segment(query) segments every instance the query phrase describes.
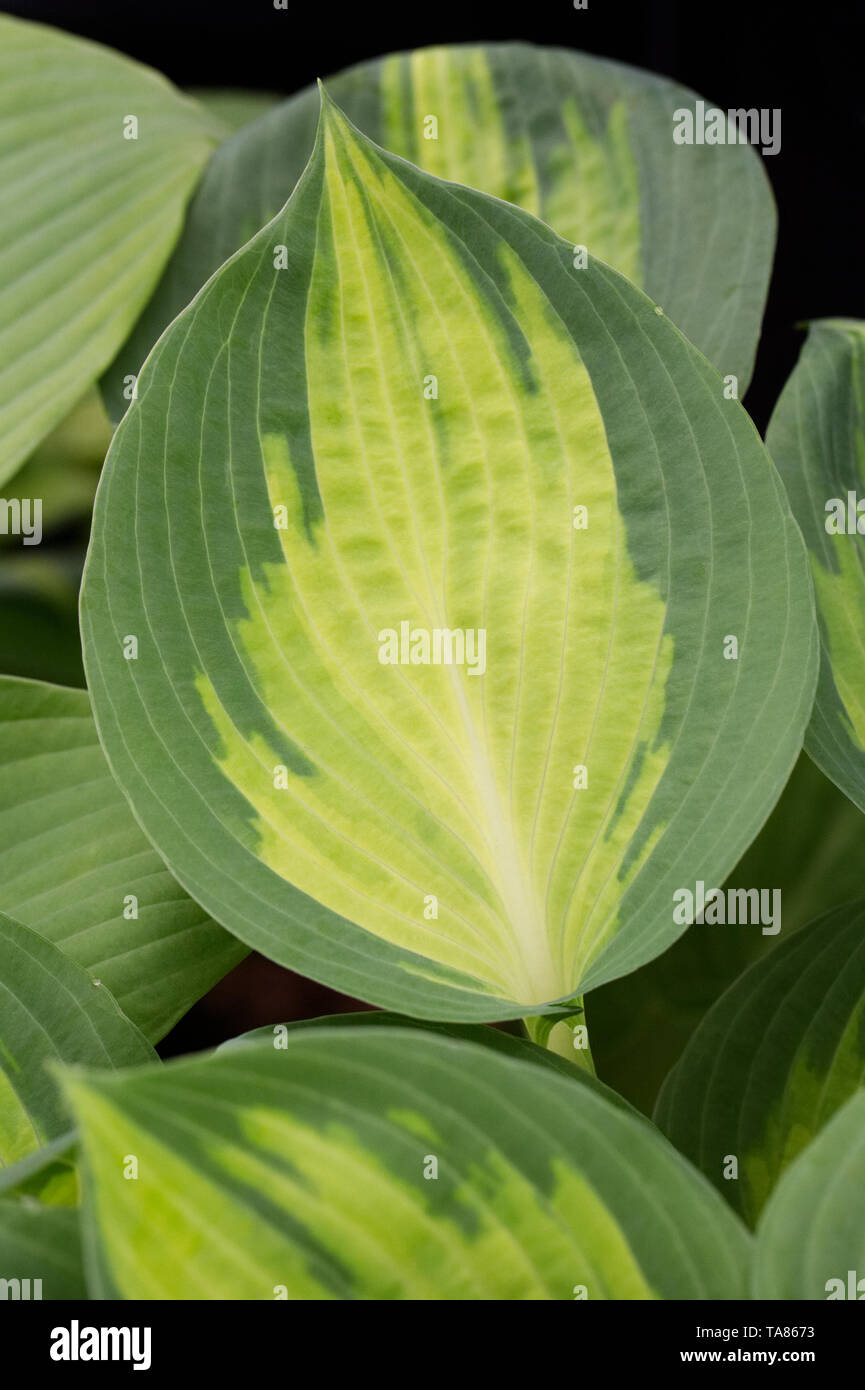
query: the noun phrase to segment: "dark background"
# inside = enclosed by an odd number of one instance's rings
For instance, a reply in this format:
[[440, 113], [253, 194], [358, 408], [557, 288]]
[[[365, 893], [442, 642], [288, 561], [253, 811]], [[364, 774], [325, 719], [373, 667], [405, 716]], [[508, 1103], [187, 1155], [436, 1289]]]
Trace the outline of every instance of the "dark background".
[[[801, 337], [795, 326], [811, 318], [833, 316], [865, 318], [863, 145], [865, 141], [865, 20], [858, 1], [778, 5], [737, 0], [588, 0], [588, 10], [575, 11], [572, 0], [537, 0], [519, 5], [485, 0], [416, 0], [399, 8], [361, 3], [289, 0], [289, 11], [276, 11], [271, 0], [139, 0], [131, 5], [112, 0], [0, 0], [2, 10], [99, 40], [161, 70], [180, 86], [254, 88], [287, 94], [355, 62], [395, 50], [445, 42], [516, 39], [575, 48], [644, 67], [680, 81], [717, 106], [782, 108], [782, 150], [764, 161], [779, 208], [779, 242], [762, 341], [746, 405], [762, 432], [798, 353]], [[335, 994], [253, 955], [194, 1008], [162, 1046], [163, 1055], [209, 1046], [251, 1026], [358, 1007]]]

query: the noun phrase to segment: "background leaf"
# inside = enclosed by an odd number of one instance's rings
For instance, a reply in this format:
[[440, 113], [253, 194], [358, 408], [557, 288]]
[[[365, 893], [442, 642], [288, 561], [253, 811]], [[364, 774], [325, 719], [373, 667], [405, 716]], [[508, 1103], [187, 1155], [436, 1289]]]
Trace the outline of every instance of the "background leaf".
[[647, 1114], [652, 1114], [660, 1086], [709, 1008], [749, 965], [767, 954], [792, 933], [832, 907], [851, 901], [862, 894], [865, 856], [865, 817], [803, 753], [780, 799], [764, 827], [722, 888], [776, 887], [782, 895], [782, 931], [777, 935], [765, 935], [755, 925], [693, 925], [661, 956], [631, 974], [592, 992], [585, 1003], [595, 1065], [604, 1080]]
[[[663, 1087], [655, 1113], [656, 1122], [674, 1144], [708, 1176], [752, 1226], [783, 1171], [865, 1078], [865, 903], [859, 902], [833, 911], [799, 931], [737, 980], [706, 1016]], [[722, 1172], [730, 1154], [738, 1159], [738, 1180], [725, 1179]]]
[[212, 113], [232, 133], [251, 123], [284, 99], [280, 94], [268, 92], [228, 88], [190, 88], [187, 94]]
[[[757, 1232], [753, 1297], [765, 1299], [796, 1300], [828, 1299], [829, 1295], [862, 1299], [865, 1287], [865, 1249], [865, 1091], [851, 1097], [783, 1175], [764, 1212]], [[833, 1287], [827, 1287], [830, 1280], [841, 1281]]]
[[41, 1280], [39, 1294], [31, 1282], [30, 1298], [40, 1297], [44, 1300], [86, 1299], [87, 1295], [82, 1259], [78, 1212], [68, 1209], [13, 1202], [4, 1199], [0, 1204], [0, 1279]]
[[[182, 892], [135, 822], [101, 752], [86, 692], [0, 677], [0, 909], [34, 929], [113, 992], [126, 1014], [154, 1041], [243, 956], [243, 947], [221, 930]], [[138, 898], [137, 919], [124, 916], [128, 896]]]
[[[69, 1078], [89, 1175], [86, 1219], [101, 1262], [98, 1292], [130, 1298], [273, 1299], [282, 1285], [290, 1299], [572, 1299], [575, 1285], [586, 1284], [588, 1298], [737, 1297], [744, 1287], [750, 1245], [743, 1227], [711, 1189], [646, 1123], [609, 1104], [585, 1084], [471, 1044], [411, 1029], [337, 1027], [293, 1029], [283, 1050], [251, 1045], [137, 1074]], [[115, 1157], [124, 1152], [139, 1157], [138, 1182], [124, 1181]], [[438, 1177], [423, 1178], [431, 1156], [438, 1159]]]
[[60, 684], [81, 686], [85, 683], [79, 631], [77, 601], [83, 555], [72, 548], [65, 547], [44, 553], [21, 554], [7, 553], [0, 556], [0, 670], [9, 675], [51, 681]]
[[6, 1167], [69, 1129], [69, 1120], [55, 1081], [45, 1065], [49, 1060], [113, 1067], [139, 1065], [157, 1058], [150, 1045], [119, 1009], [113, 997], [51, 943], [11, 918], [0, 915], [0, 1142], [0, 1165]]
[[[112, 429], [97, 389], [91, 388], [62, 422], [44, 438], [16, 474], [16, 496], [40, 499], [43, 537], [90, 515], [101, 468], [112, 434]], [[0, 536], [0, 548], [5, 555], [14, 550], [30, 561], [38, 556], [22, 545], [20, 537]]]
[[[676, 938], [673, 890], [699, 877], [720, 882], [758, 830], [790, 772], [811, 705], [816, 659], [810, 587], [801, 544], [780, 485], [749, 420], [710, 366], [646, 298], [600, 261], [575, 270], [569, 245], [515, 207], [428, 176], [373, 146], [329, 106], [314, 160], [283, 213], [220, 271], [159, 343], [108, 457], [85, 578], [82, 617], [89, 685], [110, 763], [155, 844], [193, 897], [252, 947], [346, 993], [417, 1016], [469, 1021], [529, 1014], [637, 967]], [[489, 669], [479, 679], [452, 665], [381, 665], [381, 633], [408, 628], [489, 630]], [[592, 514], [587, 530], [573, 528], [575, 502]], [[122, 659], [126, 634], [138, 637], [138, 659]], [[723, 659], [728, 633], [742, 645], [738, 660]], [[588, 786], [575, 790], [574, 766], [588, 767]], [[424, 394], [433, 367], [442, 393]]]
[[[145, 303], [180, 231], [184, 206], [215, 142], [204, 109], [180, 95], [159, 75], [104, 48], [53, 29], [0, 15], [0, 174], [4, 192], [0, 222], [0, 358], [0, 483], [7, 478], [113, 358]], [[124, 122], [129, 115], [138, 119], [138, 139], [124, 139]]]
[[70, 685], [85, 685], [78, 619], [78, 592], [90, 527], [93, 500], [102, 464], [112, 433], [99, 393], [93, 387], [63, 422], [44, 439], [16, 475], [16, 497], [40, 502], [42, 536], [38, 549], [25, 544], [21, 536], [0, 536], [0, 673]]
[[[775, 207], [760, 160], [749, 146], [675, 145], [672, 136], [675, 110], [695, 106], [695, 94], [665, 78], [579, 53], [516, 43], [425, 48], [361, 64], [326, 81], [332, 97], [369, 138], [431, 173], [504, 198], [543, 218], [564, 238], [583, 245], [642, 286], [722, 372], [737, 374], [741, 396], [750, 378], [774, 249]], [[318, 95], [312, 87], [291, 98], [225, 143], [215, 154], [192, 203], [183, 236], [158, 289], [107, 380], [107, 397], [115, 419], [126, 410], [119, 388], [125, 375], [137, 372], [153, 343], [214, 271], [284, 205], [311, 154], [318, 111]], [[429, 115], [438, 121], [436, 139], [424, 138]]]
[[[865, 811], [865, 323], [848, 320], [826, 320], [813, 323], [798, 363], [776, 407], [767, 434], [767, 445], [781, 472], [795, 514], [808, 547], [815, 584], [821, 639], [821, 669], [814, 711], [806, 740], [806, 749], [822, 769], [861, 809]], [[853, 494], [853, 533], [830, 534], [827, 530], [833, 519], [826, 506], [834, 499], [842, 504], [845, 527], [848, 521], [848, 494]]]

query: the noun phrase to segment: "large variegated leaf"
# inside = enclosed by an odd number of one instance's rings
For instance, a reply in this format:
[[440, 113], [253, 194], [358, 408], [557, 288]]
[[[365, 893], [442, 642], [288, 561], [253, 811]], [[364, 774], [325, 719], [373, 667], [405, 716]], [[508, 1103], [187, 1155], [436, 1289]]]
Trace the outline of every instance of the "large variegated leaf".
[[586, 1006], [595, 1064], [607, 1082], [651, 1115], [661, 1086], [705, 1014], [740, 974], [800, 928], [830, 909], [860, 897], [865, 886], [865, 817], [803, 752], [770, 818], [722, 887], [725, 891], [758, 887], [781, 893], [781, 931], [767, 935], [752, 924], [694, 924], [668, 951], [639, 970], [593, 992]]
[[[327, 81], [334, 100], [372, 140], [435, 175], [489, 192], [537, 214], [570, 242], [582, 245], [641, 285], [722, 372], [737, 375], [741, 395], [750, 377], [770, 271], [775, 231], [774, 204], [759, 158], [749, 146], [674, 143], [674, 111], [695, 108], [695, 94], [661, 77], [582, 54], [515, 43], [429, 48], [364, 63]], [[318, 112], [317, 94], [308, 88], [227, 141], [214, 156], [191, 205], [183, 235], [159, 287], [108, 380], [107, 395], [117, 419], [128, 405], [119, 388], [139, 367], [164, 327], [181, 311], [212, 272], [283, 206], [310, 156]]]
[[20, 1300], [54, 1300], [83, 1299], [87, 1297], [81, 1248], [78, 1212], [62, 1208], [0, 1200], [0, 1298]]
[[852, 1096], [784, 1174], [764, 1211], [757, 1232], [754, 1266], [753, 1297], [760, 1299], [789, 1300], [862, 1300], [865, 1296], [865, 1091]]
[[8, 1166], [69, 1129], [69, 1118], [47, 1063], [60, 1061], [98, 1066], [135, 1066], [157, 1059], [150, 1045], [121, 1011], [108, 990], [37, 933], [0, 914], [0, 1167]]
[[374, 147], [329, 104], [311, 165], [283, 212], [219, 272], [159, 343], [110, 452], [98, 499], [82, 602], [86, 660], [101, 735], [114, 770], [148, 833], [186, 888], [223, 924], [271, 957], [356, 996], [420, 1016], [470, 1020], [527, 1014], [636, 967], [676, 938], [673, 891], [698, 877], [719, 883], [759, 828], [791, 770], [810, 708], [817, 661], [812, 598], [801, 542], [781, 487], [749, 420], [710, 366], [641, 292], [600, 261], [575, 269], [570, 246], [533, 217], [503, 202], [431, 177]]
[[[712, 1189], [647, 1123], [610, 1104], [586, 1084], [472, 1044], [411, 1029], [335, 1027], [292, 1030], [281, 1048], [255, 1044], [122, 1077], [84, 1075], [68, 1083], [81, 1128], [88, 1182], [84, 1208], [92, 1246], [100, 1251], [97, 1294], [106, 1297], [208, 1299], [569, 1299], [733, 1298], [742, 1294], [751, 1247], [745, 1229]], [[125, 1181], [118, 1154], [137, 1158], [137, 1181]]]
[[795, 934], [736, 981], [709, 1012], [666, 1081], [654, 1117], [676, 1147], [700, 1167], [752, 1225], [782, 1172], [849, 1096], [865, 1083], [865, 906], [862, 902], [833, 911]]
[[815, 708], [806, 741], [807, 750], [822, 769], [860, 808], [865, 811], [865, 323], [845, 319], [814, 322], [798, 363], [781, 396], [769, 426], [766, 443], [783, 476], [794, 512], [808, 547], [815, 584], [821, 639], [821, 668]]
[[56, 30], [0, 15], [0, 368], [0, 481], [5, 480], [113, 358], [150, 294], [180, 231], [185, 203], [215, 143], [206, 111], [182, 96], [157, 74], [105, 49]]
[[114, 993], [124, 1011], [154, 1041], [241, 958], [243, 949], [186, 896], [137, 826], [112, 776], [100, 748], [86, 692], [0, 677], [0, 909], [35, 930]]

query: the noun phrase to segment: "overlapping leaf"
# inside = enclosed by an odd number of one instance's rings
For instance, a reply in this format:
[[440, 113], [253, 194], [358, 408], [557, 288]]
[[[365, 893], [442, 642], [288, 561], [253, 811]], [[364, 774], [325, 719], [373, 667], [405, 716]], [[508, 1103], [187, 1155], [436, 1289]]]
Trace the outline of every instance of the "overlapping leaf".
[[69, 1120], [55, 1081], [46, 1065], [50, 1061], [115, 1067], [140, 1065], [157, 1059], [151, 1047], [120, 1010], [109, 992], [42, 936], [0, 914], [0, 1166], [8, 1166], [69, 1129]]
[[[586, 1084], [466, 1042], [387, 1026], [307, 1028], [289, 1032], [284, 1048], [253, 1044], [127, 1076], [86, 1076], [70, 1081], [89, 1177], [84, 1216], [100, 1260], [94, 1292], [107, 1297], [206, 1299], [566, 1299], [733, 1298], [743, 1294], [751, 1246], [744, 1228], [712, 1189], [647, 1123], [608, 1103]], [[138, 1181], [124, 1181], [118, 1155], [136, 1155]]]
[[767, 435], [767, 445], [784, 478], [792, 506], [808, 547], [815, 584], [821, 636], [821, 668], [816, 703], [805, 746], [818, 765], [860, 808], [865, 811], [865, 323], [847, 320], [825, 320], [813, 324], [797, 365], [775, 409]]
[[753, 1297], [761, 1299], [796, 1300], [865, 1299], [865, 1133], [865, 1092], [860, 1091], [849, 1099], [783, 1175], [762, 1216], [757, 1233], [754, 1267]]
[[0, 180], [4, 192], [0, 209], [0, 481], [5, 480], [113, 358], [145, 303], [179, 233], [185, 203], [215, 143], [206, 113], [155, 73], [101, 47], [55, 30], [0, 15]]
[[712, 369], [641, 293], [599, 261], [577, 270], [569, 246], [531, 216], [480, 193], [436, 180], [373, 146], [328, 106], [312, 164], [283, 212], [216, 276], [160, 342], [110, 453], [98, 499], [82, 611], [89, 684], [110, 763], [155, 844], [192, 895], [250, 946], [346, 992], [418, 1016], [473, 1020], [526, 1014], [639, 966], [676, 938], [673, 891], [697, 878], [721, 882], [762, 823], [790, 772], [810, 709], [816, 662], [812, 596], [801, 544], [779, 482], [749, 421]]
[[[741, 144], [683, 146], [673, 141], [674, 111], [695, 108], [696, 95], [664, 78], [578, 53], [514, 43], [427, 48], [362, 64], [327, 81], [333, 98], [369, 138], [431, 173], [494, 194], [538, 215], [561, 235], [615, 266], [649, 293], [722, 372], [737, 375], [741, 395], [750, 377], [773, 255], [775, 218], [770, 188], [754, 150]], [[205, 279], [283, 206], [311, 154], [318, 111], [317, 93], [309, 88], [228, 140], [215, 154], [192, 203], [183, 236], [160, 285], [108, 380], [108, 398], [117, 419], [127, 407], [119, 386], [136, 371], [163, 329], [190, 301]]]
[[[693, 1160], [752, 1225], [785, 1168], [851, 1094], [865, 1083], [865, 904], [859, 903], [833, 911], [796, 933], [738, 979], [709, 1012], [664, 1085], [655, 1114], [656, 1121], [680, 1151]], [[730, 1157], [737, 1159], [737, 1176], [730, 1177]]]
[[35, 930], [105, 984], [128, 1015], [154, 1041], [242, 957], [243, 949], [183, 893], [138, 827], [112, 777], [98, 742], [87, 693], [0, 677], [0, 909]]

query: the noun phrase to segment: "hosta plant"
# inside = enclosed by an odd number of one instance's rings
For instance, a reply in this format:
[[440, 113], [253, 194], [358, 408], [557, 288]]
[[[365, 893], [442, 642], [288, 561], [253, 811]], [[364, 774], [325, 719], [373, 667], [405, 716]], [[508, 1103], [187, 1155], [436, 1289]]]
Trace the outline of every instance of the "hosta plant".
[[[673, 114], [698, 98], [664, 79], [578, 54], [517, 44], [432, 48], [362, 64], [284, 102], [182, 95], [153, 73], [77, 39], [0, 16], [0, 154], [16, 195], [0, 218], [0, 340], [14, 331], [28, 349], [0, 389], [0, 476], [65, 488], [53, 514], [90, 523], [91, 487], [69, 489], [67, 410], [98, 386], [114, 422], [93, 509], [80, 609], [86, 692], [5, 674], [0, 689], [0, 1279], [50, 1298], [368, 1300], [825, 1298], [864, 1259], [861, 903], [838, 904], [837, 845], [862, 847], [858, 666], [865, 626], [855, 598], [863, 529], [823, 530], [825, 490], [857, 517], [864, 390], [860, 324], [817, 324], [763, 443], [740, 400], [752, 370], [774, 239], [774, 209], [758, 156], [745, 144], [677, 145]], [[250, 950], [375, 1008], [317, 1019], [275, 1019], [208, 1052], [162, 1063], [153, 1045]], [[778, 854], [779, 830], [831, 801], [837, 836], [808, 872]], [[662, 1018], [674, 1062], [655, 1105], [638, 1031]], [[60, 294], [33, 294], [40, 249], [75, 235]], [[803, 746], [840, 790], [800, 760]]]

